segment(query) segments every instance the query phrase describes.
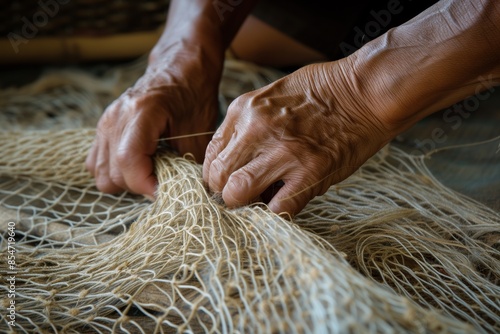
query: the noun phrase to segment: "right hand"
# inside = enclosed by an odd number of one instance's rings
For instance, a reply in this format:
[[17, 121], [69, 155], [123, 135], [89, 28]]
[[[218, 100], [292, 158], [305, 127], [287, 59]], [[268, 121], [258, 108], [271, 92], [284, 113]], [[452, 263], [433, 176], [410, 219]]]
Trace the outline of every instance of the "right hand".
[[268, 207], [277, 214], [286, 213], [292, 216], [301, 211], [311, 199], [325, 193], [331, 185], [344, 180], [394, 137], [387, 123], [379, 116], [381, 103], [377, 102], [377, 95], [364, 94], [354, 83], [356, 78], [351, 63], [345, 59], [340, 61], [308, 65], [264, 87], [247, 93], [235, 99], [229, 107], [224, 121], [217, 131], [208, 147], [203, 168], [203, 177], [210, 190], [221, 193], [225, 204], [229, 207], [236, 207], [258, 201], [268, 201]]
[[[171, 54], [150, 64], [144, 76], [140, 78], [134, 86], [125, 92], [107, 108], [98, 123], [96, 138], [86, 160], [86, 167], [95, 178], [98, 189], [108, 193], [115, 193], [124, 190], [153, 197], [157, 186], [152, 157], [156, 150], [160, 138], [192, 134], [214, 130], [217, 116], [217, 92], [220, 74], [213, 71], [213, 75], [207, 74], [206, 64], [202, 64], [199, 56], [193, 58], [179, 51], [177, 56]], [[205, 135], [171, 141], [167, 142], [181, 154], [192, 153], [199, 163], [204, 160], [204, 152], [212, 136]]]

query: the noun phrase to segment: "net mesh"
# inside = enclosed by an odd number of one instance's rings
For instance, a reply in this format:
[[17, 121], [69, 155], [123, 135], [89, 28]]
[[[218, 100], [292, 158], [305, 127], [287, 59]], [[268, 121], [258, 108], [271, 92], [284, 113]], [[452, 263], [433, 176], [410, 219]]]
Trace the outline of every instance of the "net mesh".
[[[157, 333], [184, 332], [242, 333], [455, 332], [498, 332], [500, 328], [500, 246], [499, 213], [443, 186], [427, 168], [425, 157], [409, 155], [389, 145], [368, 161], [353, 175], [312, 201], [292, 222], [273, 214], [262, 203], [230, 210], [204, 188], [200, 167], [188, 156], [179, 158], [161, 147], [155, 155], [155, 167], [159, 182], [158, 198], [153, 202], [132, 194], [110, 195], [99, 192], [83, 164], [95, 133], [92, 128], [103, 106], [111, 101], [144, 70], [144, 59], [131, 65], [118, 67], [97, 75], [74, 72], [49, 73], [36, 82], [23, 88], [1, 92], [2, 122], [7, 121], [12, 132], [0, 132], [0, 208], [1, 250], [6, 251], [10, 221], [16, 224], [15, 327], [7, 316], [9, 285], [1, 284], [0, 331], [18, 333]], [[227, 61], [221, 85], [221, 103], [224, 107], [235, 96], [273, 80], [282, 74], [235, 61]], [[1, 256], [2, 282], [7, 281], [7, 256]], [[498, 147], [498, 140], [480, 144]], [[50, 130], [33, 129], [33, 124]]]

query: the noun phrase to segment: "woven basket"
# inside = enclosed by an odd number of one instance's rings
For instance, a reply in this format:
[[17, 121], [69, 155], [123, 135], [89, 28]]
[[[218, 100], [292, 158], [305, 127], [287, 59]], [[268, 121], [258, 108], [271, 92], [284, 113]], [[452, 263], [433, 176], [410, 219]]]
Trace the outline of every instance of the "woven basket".
[[165, 21], [169, 0], [149, 0], [137, 2], [128, 0], [51, 0], [29, 1], [25, 0], [13, 1], [0, 0], [0, 37], [0, 47], [2, 51], [0, 55], [0, 62], [5, 63], [34, 62], [74, 61], [119, 58], [128, 58], [140, 55], [149, 51], [156, 41], [160, 33], [159, 29]]

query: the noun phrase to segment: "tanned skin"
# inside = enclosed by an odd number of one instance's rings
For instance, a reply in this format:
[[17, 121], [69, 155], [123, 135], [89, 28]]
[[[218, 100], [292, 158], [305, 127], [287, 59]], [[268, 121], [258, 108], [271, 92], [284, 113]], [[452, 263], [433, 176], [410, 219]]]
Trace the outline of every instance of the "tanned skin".
[[[210, 190], [221, 193], [228, 207], [244, 205], [256, 200], [270, 186], [281, 180], [282, 186], [268, 204], [273, 212], [296, 214], [313, 198], [324, 193], [332, 185], [345, 179], [393, 138], [426, 116], [478, 92], [478, 87], [490, 88], [479, 82], [486, 77], [492, 85], [500, 83], [500, 3], [496, 0], [442, 0], [410, 21], [373, 40], [351, 55], [337, 61], [307, 65], [287, 76], [260, 89], [242, 95], [231, 104], [224, 121], [210, 141], [210, 136], [173, 141], [173, 146], [182, 154], [190, 152], [201, 162], [206, 152], [203, 164], [203, 178]], [[224, 52], [256, 1], [243, 1], [221, 15], [211, 0], [173, 0], [164, 34], [151, 54], [148, 68], [143, 77], [108, 108], [99, 122], [96, 139], [87, 159], [87, 168], [95, 176], [98, 189], [107, 192], [127, 191], [154, 196], [156, 182], [152, 159], [159, 138], [208, 131], [214, 126], [217, 108], [217, 88], [221, 75]]]

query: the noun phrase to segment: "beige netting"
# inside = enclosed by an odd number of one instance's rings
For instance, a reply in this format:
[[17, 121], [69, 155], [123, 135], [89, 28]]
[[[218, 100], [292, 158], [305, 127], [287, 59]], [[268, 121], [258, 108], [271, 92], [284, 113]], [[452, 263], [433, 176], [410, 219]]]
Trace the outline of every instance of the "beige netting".
[[[82, 164], [93, 139], [94, 130], [81, 128], [63, 112], [72, 105], [56, 102], [76, 93], [73, 107], [86, 116], [116, 96], [126, 83], [119, 78], [135, 78], [141, 66], [135, 65], [113, 70], [95, 77], [80, 73], [86, 79], [74, 80], [74, 73], [52, 74], [51, 85], [43, 80], [17, 91], [3, 92], [2, 107], [18, 106], [25, 119], [38, 115], [34, 108], [14, 101], [25, 93], [47, 103], [60, 114], [48, 118], [52, 131], [19, 131], [25, 128], [11, 117], [10, 127], [17, 132], [0, 132], [0, 227], [3, 232], [1, 248], [6, 250], [9, 221], [16, 224], [16, 327], [9, 327], [7, 285], [1, 284], [3, 302], [0, 306], [0, 331], [26, 333], [157, 333], [184, 332], [245, 333], [450, 332], [498, 332], [500, 328], [500, 214], [441, 185], [428, 170], [422, 157], [414, 157], [388, 146], [367, 162], [358, 172], [309, 204], [291, 223], [268, 211], [263, 204], [232, 210], [226, 209], [205, 190], [201, 178], [201, 168], [189, 159], [177, 157], [160, 149], [155, 159], [160, 186], [157, 200], [153, 202], [128, 194], [116, 196], [101, 194]], [[225, 101], [247, 89], [263, 84], [278, 74], [232, 62], [228, 62], [221, 89]], [[6, 281], [7, 256], [1, 256], [2, 282]], [[483, 144], [499, 146], [497, 141]]]

